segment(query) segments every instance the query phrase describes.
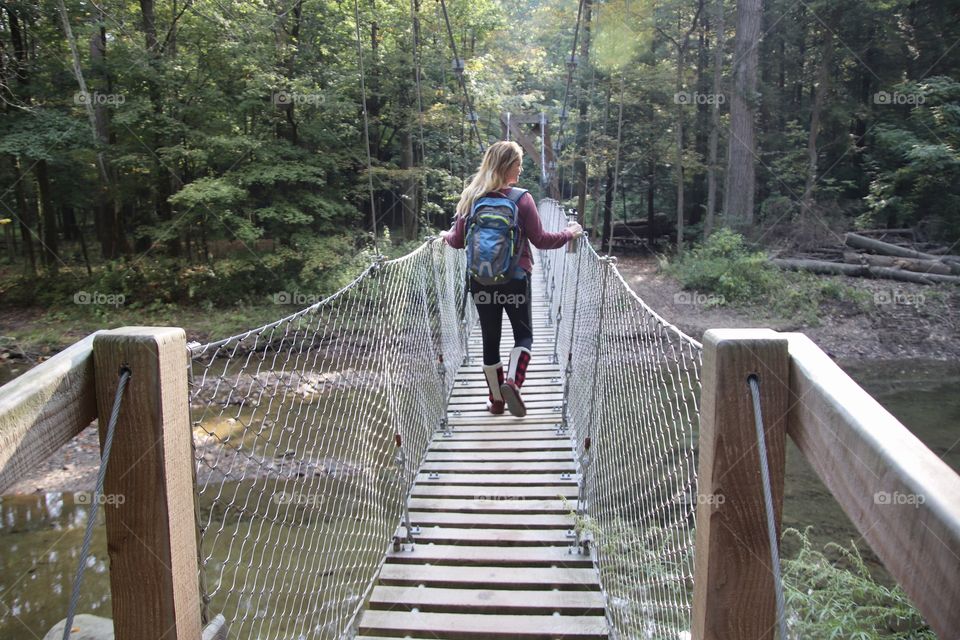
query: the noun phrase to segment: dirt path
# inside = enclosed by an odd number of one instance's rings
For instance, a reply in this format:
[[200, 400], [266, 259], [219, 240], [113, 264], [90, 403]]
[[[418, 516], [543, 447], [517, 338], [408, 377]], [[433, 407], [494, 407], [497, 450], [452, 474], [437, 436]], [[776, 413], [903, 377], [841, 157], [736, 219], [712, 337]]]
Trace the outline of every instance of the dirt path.
[[830, 302], [822, 311], [819, 326], [805, 326], [799, 321], [773, 317], [763, 308], [738, 309], [723, 307], [708, 308], [705, 304], [708, 296], [683, 290], [677, 282], [659, 272], [656, 259], [626, 257], [618, 259], [618, 268], [630, 287], [658, 313], [685, 332], [699, 340], [708, 328], [768, 327], [780, 331], [798, 331], [808, 336], [837, 361], [913, 359], [960, 360], [960, 296], [955, 287], [934, 287], [916, 284], [835, 276], [822, 276], [868, 293], [866, 309], [854, 303]]

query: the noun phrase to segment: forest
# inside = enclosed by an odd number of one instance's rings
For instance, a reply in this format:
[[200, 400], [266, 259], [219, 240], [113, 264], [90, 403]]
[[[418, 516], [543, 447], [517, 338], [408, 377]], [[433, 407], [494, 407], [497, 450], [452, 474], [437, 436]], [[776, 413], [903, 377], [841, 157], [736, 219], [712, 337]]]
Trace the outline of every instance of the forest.
[[0, 11], [0, 224], [3, 228], [0, 292], [6, 304], [68, 304], [79, 287], [126, 296], [126, 301], [219, 304], [262, 298], [283, 287], [332, 292], [378, 254], [400, 252], [450, 224], [456, 199], [486, 145], [510, 132], [529, 138], [522, 185], [573, 206], [604, 252], [630, 249], [681, 252], [724, 226], [736, 230], [754, 247], [804, 250], [852, 229], [903, 229], [946, 250], [960, 238], [960, 26], [956, 3], [945, 0], [593, 0], [449, 1], [397, 0], [170, 0], [5, 0]]

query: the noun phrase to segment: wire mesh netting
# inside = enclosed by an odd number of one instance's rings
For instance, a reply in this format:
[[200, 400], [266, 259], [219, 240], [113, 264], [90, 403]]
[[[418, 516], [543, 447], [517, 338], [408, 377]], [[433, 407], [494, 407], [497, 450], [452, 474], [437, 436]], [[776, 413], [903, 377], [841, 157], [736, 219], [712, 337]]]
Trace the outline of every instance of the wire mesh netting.
[[403, 258], [374, 263], [346, 288], [308, 308], [263, 327], [220, 341], [191, 347], [191, 407], [196, 451], [199, 563], [205, 619], [223, 613], [232, 638], [339, 638], [347, 636], [396, 531], [403, 505], [432, 434], [443, 416], [454, 376], [442, 364], [462, 362], [467, 336], [475, 319], [472, 305], [464, 305], [463, 254], [429, 241]]
[[[689, 636], [692, 596], [696, 495], [696, 444], [698, 439], [701, 345], [656, 314], [627, 286], [612, 259], [601, 258], [585, 241], [576, 253], [553, 253], [543, 265], [552, 316], [555, 320], [557, 359], [565, 368], [565, 417], [581, 467], [581, 522], [592, 536], [612, 630], [621, 638], [675, 639]], [[557, 230], [565, 226], [566, 216], [561, 207], [549, 199], [540, 206], [545, 228]]]
[[[265, 326], [219, 342], [192, 346], [191, 406], [196, 446], [199, 563], [205, 616], [224, 614], [233, 638], [347, 638], [400, 523], [404, 504], [435, 428], [442, 426], [448, 398], [477, 316], [464, 291], [465, 255], [434, 241], [401, 258], [373, 264], [346, 288], [308, 308]], [[565, 370], [564, 416], [581, 468], [580, 524], [591, 536], [612, 630], [621, 638], [680, 638], [689, 632], [692, 595], [700, 345], [656, 314], [629, 289], [611, 259], [602, 258], [583, 241], [578, 252], [544, 251], [538, 254], [558, 361]], [[540, 214], [548, 230], [561, 229], [567, 217], [556, 201], [543, 201]]]

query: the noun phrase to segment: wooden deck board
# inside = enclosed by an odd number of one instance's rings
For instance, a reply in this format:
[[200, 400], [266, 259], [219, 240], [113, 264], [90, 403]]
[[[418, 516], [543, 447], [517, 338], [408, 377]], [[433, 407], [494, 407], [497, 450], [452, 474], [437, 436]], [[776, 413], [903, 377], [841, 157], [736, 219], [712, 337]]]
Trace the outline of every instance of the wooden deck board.
[[468, 513], [446, 512], [424, 512], [410, 511], [412, 525], [420, 526], [485, 527], [495, 528], [532, 529], [542, 528], [553, 529], [571, 529], [574, 525], [574, 519], [568, 515], [548, 514], [533, 514]]
[[570, 506], [566, 505], [560, 500], [497, 498], [494, 491], [490, 491], [488, 496], [482, 496], [476, 499], [444, 498], [413, 498], [409, 500], [410, 509], [423, 512], [429, 511], [485, 514], [489, 513], [520, 514], [565, 514], [570, 512], [571, 508], [576, 508], [577, 501], [569, 501]]
[[550, 614], [557, 612], [569, 615], [590, 615], [603, 614], [604, 602], [602, 594], [597, 592], [551, 591], [513, 591], [378, 586], [373, 589], [370, 601], [372, 607], [408, 610], [412, 608], [430, 612], [447, 612], [468, 611], [474, 613], [533, 613]]
[[423, 632], [438, 633], [448, 638], [462, 640], [496, 640], [505, 639], [550, 640], [561, 637], [565, 640], [591, 640], [607, 638], [607, 625], [604, 616], [593, 616], [489, 615], [367, 610], [360, 620], [360, 633], [389, 633], [396, 637], [404, 637], [409, 632]]
[[579, 553], [571, 553], [570, 547], [548, 546], [533, 547], [527, 546], [519, 546], [502, 548], [489, 546], [426, 544], [417, 544], [399, 551], [391, 551], [387, 554], [386, 562], [419, 564], [428, 563], [435, 566], [448, 565], [514, 566], [523, 567], [592, 567], [592, 559]]
[[[486, 545], [503, 547], [522, 546], [569, 546], [573, 539], [565, 529], [529, 529], [471, 528], [431, 526], [420, 528], [420, 533], [416, 535], [417, 544], [453, 544]], [[406, 538], [406, 528], [401, 526], [396, 533], [402, 538]]]
[[577, 499], [578, 489], [575, 485], [545, 485], [539, 484], [531, 486], [503, 486], [499, 487], [486, 485], [432, 485], [424, 483], [413, 488], [412, 493], [413, 497], [469, 498], [476, 496], [489, 496], [495, 499], [504, 498], [529, 499], [557, 499], [558, 494], [570, 499]]
[[[570, 434], [561, 431], [565, 376], [561, 364], [553, 362], [555, 327], [546, 322], [549, 306], [538, 297], [533, 313], [535, 342], [523, 392], [528, 411], [524, 418], [490, 414], [486, 409], [488, 389], [482, 370], [482, 343], [478, 326], [468, 339], [469, 363], [454, 372], [446, 415], [448, 431], [435, 433], [409, 496], [410, 523], [418, 527], [413, 544], [388, 553], [358, 625], [357, 640], [396, 638], [443, 640], [607, 640], [608, 634], [604, 598], [591, 557], [577, 553], [570, 510], [578, 507], [579, 477]], [[500, 350], [503, 363], [507, 364], [514, 337], [508, 323], [504, 323]], [[400, 524], [395, 534], [405, 540], [407, 530]]]
[[574, 487], [578, 486], [579, 477], [575, 472], [566, 478], [560, 473], [503, 474], [495, 473], [476, 473], [464, 474], [452, 472], [442, 472], [433, 477], [426, 473], [421, 473], [416, 476], [416, 484], [461, 485], [518, 486], [532, 486], [546, 484], [552, 485], [559, 484], [568, 484]]
[[534, 589], [561, 589], [595, 591], [599, 590], [596, 571], [592, 568], [557, 568], [529, 567], [520, 571], [513, 567], [488, 567], [425, 565], [387, 563], [381, 568], [380, 583], [387, 585], [420, 585], [442, 587], [498, 588], [515, 590]]

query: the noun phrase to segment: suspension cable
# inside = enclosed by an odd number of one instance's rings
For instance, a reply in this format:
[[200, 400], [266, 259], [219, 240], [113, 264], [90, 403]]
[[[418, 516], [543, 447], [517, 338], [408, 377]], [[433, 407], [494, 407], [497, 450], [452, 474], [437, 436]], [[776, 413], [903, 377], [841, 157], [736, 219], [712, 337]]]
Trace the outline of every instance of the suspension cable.
[[564, 128], [567, 117], [567, 109], [569, 97], [569, 92], [572, 81], [573, 72], [576, 67], [576, 51], [578, 43], [580, 26], [584, 4], [584, 0], [579, 0], [577, 16], [575, 27], [573, 43], [569, 60], [567, 62], [567, 74], [564, 93], [564, 97], [561, 112], [560, 123], [556, 142], [558, 151], [562, 147], [563, 141]]
[[360, 24], [358, 0], [354, 0], [356, 42], [360, 73], [360, 79], [366, 158], [372, 229], [374, 249], [377, 256], [381, 256], [377, 235], [377, 223], [372, 168], [372, 161], [370, 149], [369, 122], [365, 83], [365, 73], [360, 32]]
[[440, 0], [440, 3], [450, 44], [454, 57], [455, 70], [463, 93], [473, 133], [476, 135], [479, 147], [481, 155], [485, 150], [477, 125], [476, 113], [468, 91], [464, 77], [464, 62], [459, 56], [454, 37], [446, 5], [444, 0]]
[[423, 121], [423, 110], [421, 80], [422, 67], [419, 37], [419, 22], [418, 18], [419, 10], [419, 0], [410, 0], [412, 39], [412, 56], [414, 64], [418, 114], [419, 142], [421, 163], [425, 161]]
[[130, 369], [125, 366], [120, 369], [119, 379], [110, 416], [108, 422], [101, 459], [94, 492], [92, 498], [78, 563], [77, 571], [74, 580], [64, 629], [63, 640], [69, 640], [89, 554], [94, 528], [96, 524], [97, 516], [117, 422], [125, 389], [132, 374]]
[[772, 570], [774, 582], [776, 601], [777, 616], [781, 639], [785, 640], [788, 637], [784, 612], [784, 598], [773, 506], [771, 484], [759, 391], [759, 381], [756, 374], [751, 374], [747, 380], [751, 392], [759, 450], [760, 465], [766, 514], [768, 538], [770, 547]]

